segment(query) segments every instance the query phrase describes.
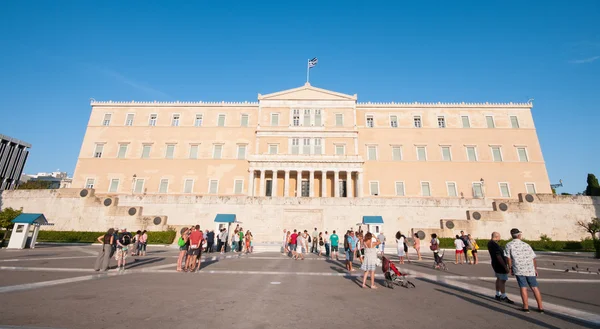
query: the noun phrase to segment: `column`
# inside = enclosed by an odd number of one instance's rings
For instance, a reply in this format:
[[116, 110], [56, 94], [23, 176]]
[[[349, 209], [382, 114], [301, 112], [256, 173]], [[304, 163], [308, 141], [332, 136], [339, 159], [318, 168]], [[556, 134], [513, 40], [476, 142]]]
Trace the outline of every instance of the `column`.
[[357, 172], [357, 197], [362, 197], [363, 195], [363, 182], [362, 184], [363, 177], [363, 173], [361, 172]]
[[260, 187], [259, 196], [265, 196], [265, 184], [266, 178], [265, 180], [266, 170], [262, 169], [260, 171], [260, 178], [259, 185]]
[[277, 193], [278, 184], [277, 180], [278, 170], [272, 170], [272, 195], [273, 197], [277, 197], [278, 196]]
[[334, 195], [335, 197], [339, 197], [339, 171], [335, 170], [337, 171], [334, 171]]
[[302, 171], [301, 170], [297, 170], [297, 178], [296, 193], [296, 197], [301, 197], [302, 194], [301, 193], [302, 173]]
[[321, 173], [322, 173], [321, 188], [321, 197], [327, 197], [328, 195], [327, 190], [326, 192], [327, 186], [327, 172], [326, 170], [322, 170]]
[[253, 196], [254, 194], [254, 169], [250, 169], [249, 172], [249, 176], [247, 185], [248, 190], [247, 191], [248, 196]]
[[289, 197], [289, 184], [290, 172], [289, 170], [285, 170], [284, 183], [284, 197]]
[[347, 196], [348, 198], [352, 198], [354, 194], [353, 188], [352, 173], [351, 171], [347, 171], [346, 173], [347, 181], [346, 179], [347, 184], [346, 189], [347, 187]]
[[314, 197], [314, 170], [310, 170], [309, 173], [309, 197]]

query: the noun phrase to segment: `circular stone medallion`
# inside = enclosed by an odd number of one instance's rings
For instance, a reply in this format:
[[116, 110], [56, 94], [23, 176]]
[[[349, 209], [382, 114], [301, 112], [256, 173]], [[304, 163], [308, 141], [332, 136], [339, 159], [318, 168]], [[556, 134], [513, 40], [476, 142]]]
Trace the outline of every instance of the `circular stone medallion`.
[[421, 240], [425, 239], [425, 235], [426, 236], [424, 232], [422, 231], [418, 231], [417, 234], [418, 238]]
[[507, 204], [503, 203], [500, 203], [499, 205], [499, 209], [502, 211], [507, 211], [508, 209], [508, 208]]
[[132, 216], [136, 214], [137, 211], [136, 208], [133, 207], [128, 210], [128, 214]]
[[158, 225], [161, 224], [162, 220], [160, 217], [155, 217], [153, 220], [154, 225]]
[[87, 189], [82, 189], [79, 194], [81, 198], [82, 197], [86, 197], [89, 193]]
[[452, 221], [447, 221], [446, 223], [446, 227], [449, 229], [453, 229], [455, 225], [454, 224]]
[[525, 200], [531, 203], [532, 201], [533, 203], [534, 199], [533, 195], [529, 194], [528, 194], [525, 196]]
[[476, 220], [480, 220], [481, 218], [481, 214], [478, 212], [474, 212], [473, 214], [473, 218]]
[[110, 198], [106, 198], [103, 202], [104, 205], [106, 206], [110, 206], [112, 203], [112, 199]]

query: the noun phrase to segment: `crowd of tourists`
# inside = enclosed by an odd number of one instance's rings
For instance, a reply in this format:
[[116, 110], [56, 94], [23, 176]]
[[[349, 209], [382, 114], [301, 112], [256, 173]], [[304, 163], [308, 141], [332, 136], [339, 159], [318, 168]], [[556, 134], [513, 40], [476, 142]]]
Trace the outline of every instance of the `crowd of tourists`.
[[122, 271], [125, 269], [126, 262], [128, 255], [135, 256], [146, 256], [147, 243], [148, 237], [146, 230], [139, 230], [133, 235], [124, 228], [120, 232], [118, 228], [110, 228], [105, 234], [97, 238], [97, 241], [102, 244], [102, 248], [97, 256], [94, 268], [97, 271], [107, 271], [110, 264], [110, 260], [113, 256], [117, 262], [117, 270]]

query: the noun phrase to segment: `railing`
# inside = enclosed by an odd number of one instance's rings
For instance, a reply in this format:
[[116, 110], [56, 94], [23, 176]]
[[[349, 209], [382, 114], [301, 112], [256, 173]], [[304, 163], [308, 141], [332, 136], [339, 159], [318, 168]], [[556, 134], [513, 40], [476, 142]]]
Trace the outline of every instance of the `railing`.
[[348, 162], [364, 162], [362, 156], [356, 155], [285, 155], [279, 154], [275, 155], [269, 154], [265, 154], [261, 155], [252, 155], [248, 156], [248, 161], [313, 161], [325, 161]]

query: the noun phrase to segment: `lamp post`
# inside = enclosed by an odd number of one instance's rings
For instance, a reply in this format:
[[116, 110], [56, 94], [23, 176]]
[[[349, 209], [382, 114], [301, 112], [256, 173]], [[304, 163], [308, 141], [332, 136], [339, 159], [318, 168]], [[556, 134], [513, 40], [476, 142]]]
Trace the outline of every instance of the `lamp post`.
[[480, 178], [481, 187], [482, 191], [482, 197], [485, 198], [485, 182], [483, 178]]
[[135, 173], [132, 177], [132, 195], [134, 194], [135, 186], [136, 178], [137, 180], [137, 176]]

